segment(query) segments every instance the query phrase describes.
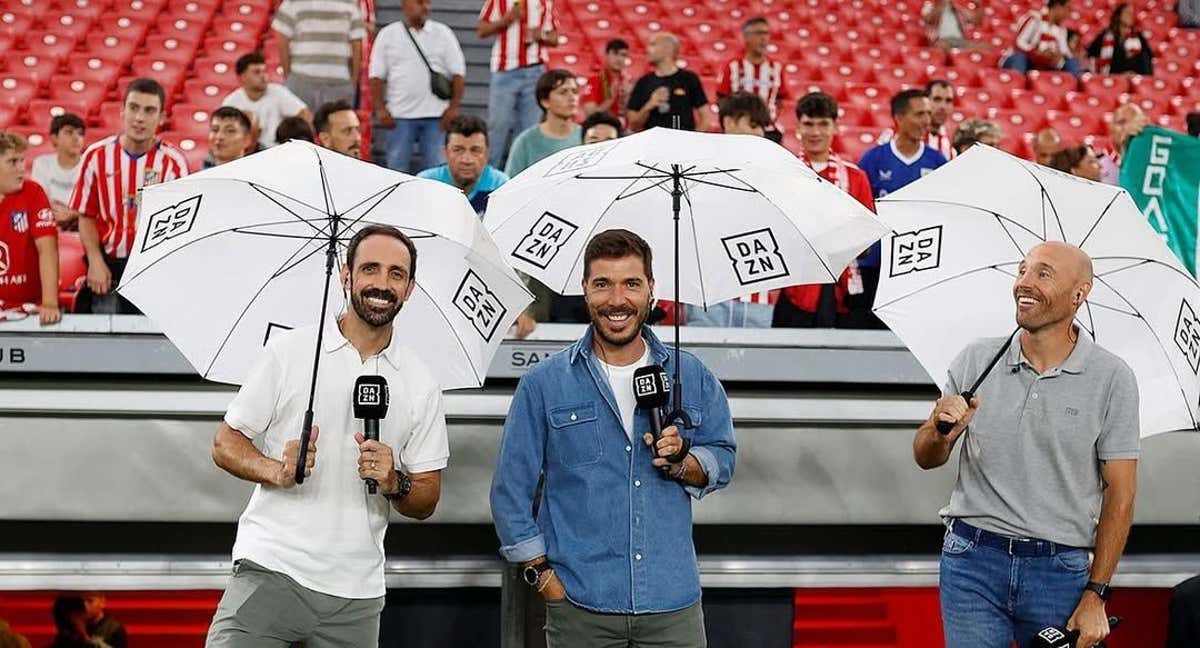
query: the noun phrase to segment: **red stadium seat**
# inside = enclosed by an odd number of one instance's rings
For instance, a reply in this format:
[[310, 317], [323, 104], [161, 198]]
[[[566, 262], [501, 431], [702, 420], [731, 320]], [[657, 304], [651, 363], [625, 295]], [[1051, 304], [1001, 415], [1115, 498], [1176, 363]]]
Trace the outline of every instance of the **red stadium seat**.
[[167, 0], [117, 0], [110, 10], [114, 16], [140, 19], [148, 23], [152, 22], [167, 4]]
[[36, 95], [41, 85], [39, 81], [28, 76], [9, 75], [5, 73], [0, 75], [0, 106], [9, 106], [21, 111]]
[[256, 42], [261, 38], [264, 22], [245, 20], [236, 17], [232, 18], [222, 16], [214, 19], [211, 25], [211, 34], [251, 42]]
[[1143, 95], [1130, 95], [1126, 97], [1126, 101], [1132, 103], [1136, 103], [1147, 115], [1152, 117], [1165, 112], [1170, 112], [1172, 108], [1172, 101], [1176, 96], [1169, 94], [1162, 94], [1153, 96]]
[[64, 61], [75, 48], [75, 41], [72, 37], [59, 35], [49, 30], [35, 30], [25, 35], [26, 49], [31, 53], [42, 57], [54, 59], [59, 62]]
[[106, 14], [100, 17], [94, 24], [95, 33], [119, 37], [128, 42], [132, 42], [136, 45], [144, 39], [150, 27], [149, 21], [137, 16], [127, 16], [114, 14], [110, 15]]
[[86, 119], [91, 110], [91, 105], [79, 99], [64, 97], [63, 98], [34, 100], [30, 102], [27, 114], [27, 119], [30, 125], [42, 132], [47, 132], [53, 117], [66, 113], [73, 113]]
[[842, 127], [834, 141], [835, 151], [847, 159], [854, 162], [859, 161], [865, 152], [877, 144], [879, 133], [879, 128], [866, 128]]
[[182, 40], [174, 36], [158, 34], [151, 34], [146, 39], [144, 45], [145, 51], [155, 58], [180, 64], [185, 68], [189, 66], [196, 56], [198, 49], [198, 43], [190, 40]]
[[208, 153], [207, 133], [198, 135], [174, 131], [168, 131], [160, 134], [162, 140], [174, 145], [180, 149], [187, 161], [189, 172], [196, 172], [202, 170], [204, 160]]
[[877, 83], [865, 83], [849, 82], [844, 84], [843, 92], [847, 99], [844, 103], [867, 107], [886, 106], [890, 100], [892, 94], [887, 86]]
[[187, 67], [187, 63], [156, 56], [151, 57], [137, 58], [131, 63], [131, 70], [135, 76], [152, 78], [162, 84], [168, 95], [180, 88], [185, 77]]
[[173, 18], [182, 18], [196, 21], [205, 24], [212, 20], [217, 11], [219, 3], [199, 2], [192, 0], [184, 2], [174, 2], [167, 5], [160, 16], [169, 16]]
[[108, 9], [109, 2], [106, 0], [56, 0], [51, 3], [53, 10], [66, 12], [79, 17], [85, 17], [91, 20], [97, 19], [104, 11]]
[[1085, 92], [1069, 92], [1064, 99], [1067, 106], [1076, 111], [1086, 110], [1101, 113], [1110, 112], [1116, 108], [1123, 95], [1095, 94], [1089, 94]]
[[1102, 118], [1098, 113], [1086, 112], [1069, 112], [1051, 111], [1045, 116], [1049, 126], [1054, 128], [1058, 131], [1065, 142], [1074, 143], [1082, 143], [1087, 136], [1104, 133], [1105, 129]]
[[180, 103], [174, 106], [171, 111], [171, 119], [172, 131], [194, 137], [206, 138], [209, 128], [210, 110], [200, 105]]
[[66, 65], [69, 76], [73, 78], [101, 85], [107, 89], [113, 86], [120, 75], [121, 67], [117, 64], [99, 57], [88, 54], [73, 54], [68, 60]]
[[21, 38], [26, 32], [30, 30], [34, 22], [34, 17], [25, 11], [17, 12], [6, 10], [0, 13], [0, 35], [10, 36], [16, 38]]
[[59, 60], [26, 52], [9, 52], [4, 58], [7, 74], [17, 76], [36, 79], [38, 83], [43, 85], [48, 82], [57, 71]]
[[1171, 102], [1171, 106], [1175, 114], [1180, 115], [1185, 115], [1190, 112], [1200, 112], [1200, 97], [1184, 98], [1186, 97], [1175, 97]]
[[1085, 93], [1094, 94], [1118, 95], [1129, 91], [1129, 79], [1123, 75], [1109, 75], [1086, 73], [1080, 78], [1080, 85]]
[[853, 103], [842, 103], [839, 108], [839, 115], [838, 121], [842, 126], [877, 128], [881, 125], [877, 121], [882, 107], [879, 105], [864, 105]]
[[168, 16], [164, 12], [155, 23], [155, 31], [159, 34], [176, 38], [194, 44], [198, 44], [202, 41], [207, 30], [207, 22], [188, 18]]
[[[76, 79], [68, 82], [64, 80], [51, 85], [49, 89], [49, 97], [52, 101], [71, 103], [88, 107], [89, 111], [103, 101], [107, 93], [108, 86], [97, 83], [88, 82], [80, 79]], [[87, 118], [87, 113], [78, 113], [80, 117]]]
[[182, 100], [188, 103], [207, 105], [213, 101], [220, 102], [228, 95], [239, 87], [238, 83], [236, 78], [228, 78], [219, 83], [197, 79], [190, 79], [185, 81]]
[[1134, 94], [1142, 96], [1175, 95], [1180, 92], [1180, 84], [1177, 80], [1160, 77], [1139, 76], [1132, 77], [1129, 81], [1130, 86]]
[[982, 67], [991, 68], [999, 68], [1000, 54], [994, 51], [966, 50], [952, 50], [949, 54], [950, 64], [957, 68], [965, 68], [970, 69]]
[[131, 61], [137, 49], [137, 43], [118, 36], [100, 33], [90, 34], [84, 48], [88, 55], [113, 63], [122, 68]]
[[1049, 97], [1054, 96], [1061, 99], [1069, 92], [1078, 90], [1078, 80], [1071, 74], [1064, 72], [1051, 72], [1034, 70], [1028, 73], [1027, 77], [1029, 84], [1029, 89], [1040, 93]]
[[7, 130], [17, 122], [18, 112], [15, 107], [1, 103], [0, 104], [0, 130]]
[[1015, 90], [1010, 93], [1013, 107], [1018, 111], [1029, 114], [1051, 110], [1058, 110], [1066, 108], [1065, 96], [1049, 95], [1030, 90]]
[[1006, 132], [1016, 133], [1028, 130], [1039, 130], [1046, 126], [1046, 117], [1045, 113], [1026, 114], [1016, 110], [993, 109], [990, 113], [990, 118], [997, 121]]
[[1026, 79], [1020, 72], [1005, 70], [984, 68], [979, 70], [979, 86], [998, 94], [1005, 94], [1014, 89], [1024, 89], [1026, 85]]
[[986, 115], [993, 109], [1008, 109], [1013, 107], [1009, 93], [998, 94], [984, 88], [968, 88], [960, 87], [955, 89], [956, 99], [956, 107], [970, 118], [980, 118]]
[[73, 41], [81, 41], [85, 39], [96, 16], [66, 11], [57, 10], [49, 12], [43, 16], [41, 21], [46, 32], [55, 34], [61, 37], [68, 38]]
[[60, 306], [67, 312], [74, 312], [75, 302], [79, 291], [86, 279], [87, 267], [85, 261], [85, 253], [79, 234], [75, 232], [68, 232], [59, 230], [58, 235], [59, 281], [59, 298]]

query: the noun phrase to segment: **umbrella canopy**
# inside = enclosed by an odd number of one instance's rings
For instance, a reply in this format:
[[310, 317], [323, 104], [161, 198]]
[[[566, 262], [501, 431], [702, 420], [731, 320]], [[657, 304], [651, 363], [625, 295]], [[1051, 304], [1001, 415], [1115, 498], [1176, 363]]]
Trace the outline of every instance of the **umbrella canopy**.
[[617, 140], [566, 149], [530, 167], [490, 196], [485, 223], [509, 263], [561, 294], [582, 294], [583, 252], [594, 233], [619, 227], [641, 234], [653, 249], [657, 293], [706, 307], [738, 296], [799, 284], [835, 282], [848, 263], [887, 231], [873, 214], [847, 194], [822, 179], [782, 147], [761, 137], [700, 133], [657, 128]]
[[877, 202], [879, 216], [894, 231], [883, 240], [881, 274], [874, 310], [905, 343], [932, 378], [941, 385], [953, 358], [969, 343], [981, 337], [1004, 337], [1016, 328], [1013, 286], [1020, 261], [1031, 248], [1044, 241], [1064, 241], [1080, 247], [1093, 259], [1095, 276], [1091, 293], [1078, 312], [1075, 322], [1100, 345], [1121, 357], [1135, 372], [1139, 386], [1142, 435], [1197, 427], [1200, 386], [1200, 324], [1195, 317], [1200, 304], [1200, 287], [1155, 233], [1123, 189], [1088, 181], [1041, 166], [986, 146], [976, 146], [946, 166]]
[[348, 242], [359, 229], [370, 224], [394, 225], [412, 238], [417, 248], [416, 287], [394, 322], [396, 334], [425, 360], [445, 389], [478, 387], [507, 328], [532, 298], [501, 255], [461, 192], [447, 185], [408, 176], [303, 142], [293, 142], [171, 182], [146, 188], [142, 194], [136, 242], [118, 291], [154, 320], [203, 377], [221, 382], [240, 384], [262, 346], [275, 332], [318, 323], [325, 299], [334, 313], [347, 307], [340, 281], [324, 282], [328, 263], [339, 272]]

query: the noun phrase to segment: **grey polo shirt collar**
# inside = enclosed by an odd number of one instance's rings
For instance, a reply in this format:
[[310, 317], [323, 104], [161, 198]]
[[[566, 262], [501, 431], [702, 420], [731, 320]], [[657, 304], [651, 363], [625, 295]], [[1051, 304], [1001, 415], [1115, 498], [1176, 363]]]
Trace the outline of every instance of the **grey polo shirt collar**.
[[[341, 332], [339, 324], [340, 318], [334, 317], [326, 321], [322, 347], [325, 353], [331, 354], [347, 346], [353, 347]], [[393, 333], [388, 345], [377, 357], [384, 357], [393, 369], [399, 370], [401, 365], [399, 357], [400, 353], [399, 347], [396, 343], [396, 335], [393, 327]], [[359, 352], [354, 348], [355, 354]]]
[[[1095, 343], [1087, 333], [1076, 326], [1077, 341], [1075, 347], [1065, 361], [1058, 367], [1050, 369], [1041, 375], [1046, 378], [1063, 372], [1074, 374], [1080, 374], [1085, 371], [1087, 360]], [[1015, 337], [1006, 354], [1006, 362], [1011, 367], [1017, 367], [1022, 364], [1033, 368], [1021, 351], [1020, 340], [1020, 331]]]

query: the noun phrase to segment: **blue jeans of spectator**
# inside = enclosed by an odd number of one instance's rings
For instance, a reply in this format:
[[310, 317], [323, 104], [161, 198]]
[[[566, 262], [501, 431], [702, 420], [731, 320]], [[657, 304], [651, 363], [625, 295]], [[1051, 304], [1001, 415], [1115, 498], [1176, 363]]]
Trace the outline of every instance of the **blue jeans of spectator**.
[[686, 317], [685, 322], [687, 326], [727, 327], [740, 328], [771, 328], [774, 306], [769, 304], [761, 304], [732, 300], [709, 306], [707, 312], [702, 306], [690, 305], [686, 306]]
[[387, 165], [391, 170], [414, 174], [421, 169], [411, 169], [414, 143], [419, 145], [422, 169], [441, 165], [444, 161], [442, 153], [444, 144], [444, 137], [438, 116], [429, 118], [397, 119], [394, 127], [387, 131], [387, 148], [386, 157]]
[[1086, 550], [1062, 547], [1051, 557], [1013, 557], [1005, 550], [977, 544], [974, 539], [960, 536], [947, 529], [941, 555], [939, 575], [940, 600], [946, 648], [1009, 648], [1014, 639], [1020, 647], [1025, 647], [1036, 633], [1048, 626], [1063, 626], [1075, 610], [1088, 579], [1089, 557]]
[[539, 122], [542, 115], [535, 93], [537, 80], [546, 70], [541, 64], [500, 72], [493, 72], [490, 80], [488, 104], [488, 139], [490, 150], [489, 164], [503, 170], [509, 147], [518, 134]]
[[[1001, 68], [1019, 71], [1023, 73], [1027, 72], [1034, 67], [1028, 56], [1022, 52], [1013, 52], [1001, 62]], [[1075, 76], [1079, 76], [1081, 72], [1078, 61], [1073, 58], [1067, 58], [1064, 62], [1061, 71], [1068, 72]]]

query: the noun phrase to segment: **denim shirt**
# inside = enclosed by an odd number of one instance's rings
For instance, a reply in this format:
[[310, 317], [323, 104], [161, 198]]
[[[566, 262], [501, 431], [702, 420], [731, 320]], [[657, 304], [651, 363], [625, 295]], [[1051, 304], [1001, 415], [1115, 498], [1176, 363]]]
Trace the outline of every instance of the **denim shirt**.
[[[727, 399], [720, 381], [690, 353], [681, 353], [683, 404], [695, 427], [680, 433], [692, 439], [691, 451], [709, 478], [705, 488], [697, 488], [663, 477], [651, 463], [652, 452], [640, 439], [650, 427], [646, 411], [636, 410], [633, 442], [627, 438], [614, 394], [592, 351], [592, 327], [578, 342], [545, 360], [524, 375], [517, 388], [505, 425], [491, 489], [491, 511], [501, 544], [500, 553], [509, 562], [524, 562], [546, 554], [572, 603], [595, 612], [634, 614], [666, 612], [686, 608], [700, 599], [699, 573], [693, 543], [691, 498], [698, 499], [729, 484], [733, 475], [736, 447]], [[649, 329], [642, 330], [653, 361], [673, 375], [673, 356]], [[538, 482], [544, 472], [544, 486], [536, 520], [531, 512]]]

